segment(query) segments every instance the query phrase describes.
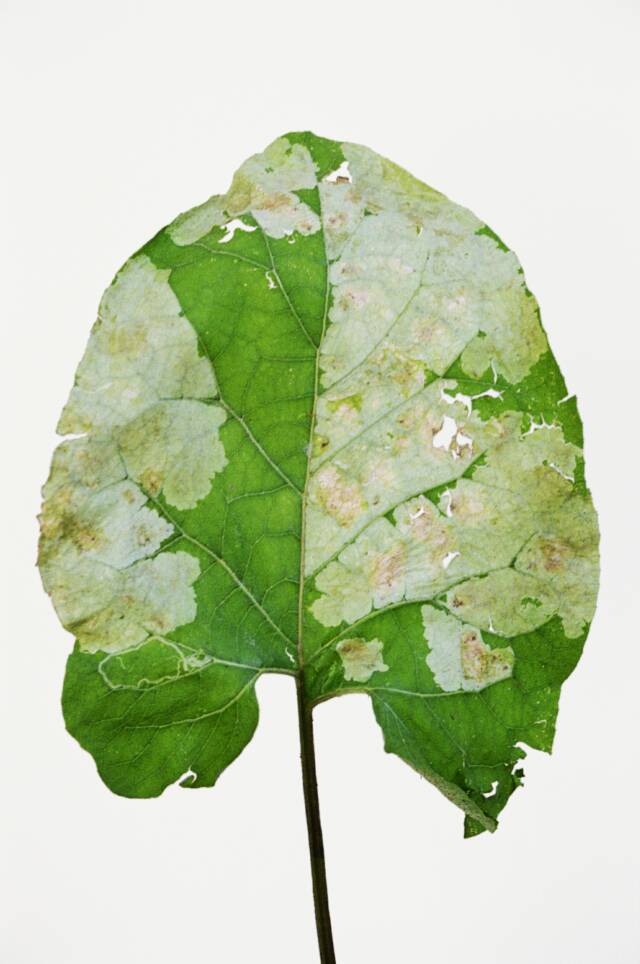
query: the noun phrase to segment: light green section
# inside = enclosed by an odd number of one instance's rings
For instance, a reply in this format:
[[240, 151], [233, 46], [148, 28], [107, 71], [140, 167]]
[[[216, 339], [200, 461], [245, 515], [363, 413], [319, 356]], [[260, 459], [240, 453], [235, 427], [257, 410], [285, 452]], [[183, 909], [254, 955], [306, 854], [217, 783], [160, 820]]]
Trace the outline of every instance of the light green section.
[[382, 652], [384, 645], [380, 640], [375, 639], [367, 641], [358, 637], [350, 639], [343, 639], [336, 647], [342, 661], [345, 680], [363, 683], [368, 681], [374, 673], [385, 672], [389, 669], [382, 659]]
[[468, 691], [477, 691], [511, 676], [514, 662], [513, 650], [507, 647], [492, 650], [485, 644], [481, 634], [475, 627], [462, 623], [456, 618], [429, 606], [423, 606], [422, 612], [425, 635], [430, 651], [426, 661], [434, 676], [436, 682], [445, 692]]
[[61, 434], [108, 430], [128, 422], [155, 402], [168, 398], [211, 398], [215, 393], [215, 381], [211, 367], [198, 351], [196, 333], [182, 314], [180, 306], [168, 282], [169, 271], [157, 271], [147, 257], [139, 254], [126, 264], [103, 297], [87, 349], [77, 371], [76, 382], [57, 428]]

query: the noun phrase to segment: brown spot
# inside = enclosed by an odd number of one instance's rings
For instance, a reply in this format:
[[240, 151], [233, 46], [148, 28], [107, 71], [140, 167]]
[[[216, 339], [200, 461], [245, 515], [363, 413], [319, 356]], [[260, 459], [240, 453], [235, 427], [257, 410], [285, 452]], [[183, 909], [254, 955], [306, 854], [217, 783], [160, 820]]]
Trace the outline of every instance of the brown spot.
[[259, 190], [253, 198], [253, 206], [259, 210], [276, 211], [292, 207], [292, 200], [287, 194], [281, 193], [267, 193]]
[[62, 541], [68, 540], [81, 551], [88, 551], [97, 547], [103, 542], [103, 537], [100, 531], [81, 521], [76, 513], [71, 510], [72, 494], [71, 488], [67, 487], [58, 492], [45, 506], [40, 518], [40, 542], [39, 547], [40, 563], [56, 552], [56, 545]]
[[322, 454], [326, 450], [329, 445], [329, 439], [326, 437], [316, 433], [313, 438], [312, 451], [312, 457], [316, 458]]
[[344, 212], [339, 213], [333, 214], [327, 219], [328, 224], [331, 229], [336, 230], [346, 227], [347, 220], [346, 216]]
[[467, 631], [462, 635], [461, 642], [462, 667], [465, 678], [480, 681], [483, 677], [485, 673], [488, 653], [486, 648], [476, 632], [472, 631]]
[[343, 311], [348, 311], [351, 305], [355, 303], [355, 296], [352, 290], [348, 289], [341, 293], [337, 300], [337, 307]]
[[142, 526], [137, 530], [136, 537], [137, 544], [141, 546], [145, 546], [149, 544], [152, 540], [152, 534]]
[[345, 681], [367, 682], [375, 672], [386, 672], [388, 668], [382, 658], [383, 643], [380, 639], [366, 640], [360, 637], [342, 640], [337, 644], [336, 649], [342, 660]]
[[347, 526], [356, 518], [366, 506], [363, 500], [360, 486], [356, 483], [348, 480], [333, 466], [329, 465], [318, 473], [315, 480], [315, 498], [328, 514], [332, 515], [341, 526]]
[[477, 632], [468, 629], [461, 637], [461, 658], [463, 674], [466, 679], [478, 683], [484, 683], [495, 682], [509, 674], [513, 664], [513, 653], [509, 648], [492, 650], [481, 640]]
[[569, 547], [564, 543], [559, 540], [550, 539], [542, 542], [541, 547], [544, 568], [550, 572], [558, 571], [564, 568], [567, 557], [569, 554]]
[[402, 572], [406, 556], [406, 547], [400, 543], [388, 551], [377, 554], [374, 558], [371, 570], [372, 580], [377, 587], [390, 587]]
[[142, 474], [140, 478], [140, 483], [144, 490], [154, 497], [158, 495], [162, 488], [163, 479], [157, 471], [152, 469], [147, 469]]
[[100, 532], [94, 529], [88, 527], [72, 529], [70, 533], [70, 537], [73, 543], [82, 551], [88, 551], [99, 546], [103, 540]]
[[431, 549], [443, 549], [449, 546], [450, 542], [449, 534], [432, 512], [426, 507], [422, 506], [416, 513], [409, 513], [406, 524], [412, 539], [421, 542], [428, 542]]
[[358, 654], [363, 651], [365, 644], [365, 640], [361, 639], [352, 639], [348, 640], [344, 640], [339, 646], [339, 652], [346, 656], [350, 656], [354, 654]]

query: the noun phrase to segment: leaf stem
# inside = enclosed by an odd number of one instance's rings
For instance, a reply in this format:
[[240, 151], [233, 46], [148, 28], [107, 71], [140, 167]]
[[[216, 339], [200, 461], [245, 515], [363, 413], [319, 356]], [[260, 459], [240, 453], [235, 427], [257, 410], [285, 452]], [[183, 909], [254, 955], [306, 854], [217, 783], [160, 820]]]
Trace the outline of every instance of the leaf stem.
[[305, 698], [303, 674], [299, 674], [296, 679], [300, 743], [300, 753], [313, 889], [317, 933], [321, 964], [335, 964], [335, 960], [325, 867], [325, 862], [317, 783], [312, 708]]

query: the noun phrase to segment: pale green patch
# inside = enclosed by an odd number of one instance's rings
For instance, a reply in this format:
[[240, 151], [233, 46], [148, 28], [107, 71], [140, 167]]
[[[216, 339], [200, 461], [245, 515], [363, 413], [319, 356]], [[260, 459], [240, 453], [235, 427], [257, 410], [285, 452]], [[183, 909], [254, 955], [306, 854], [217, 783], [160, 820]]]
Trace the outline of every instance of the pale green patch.
[[342, 639], [336, 647], [342, 662], [345, 680], [363, 683], [368, 681], [375, 672], [386, 672], [389, 668], [383, 661], [382, 654], [384, 643], [376, 638], [368, 641], [360, 637]]
[[199, 354], [196, 333], [183, 315], [179, 304], [168, 282], [169, 271], [156, 269], [145, 255], [138, 255], [127, 263], [104, 294], [90, 340], [76, 375], [76, 382], [58, 425], [58, 432], [65, 434], [112, 430], [124, 424], [161, 399], [172, 398], [204, 399], [213, 397], [216, 393], [213, 371], [208, 360]]
[[224, 224], [227, 219], [224, 209], [224, 196], [215, 195], [202, 204], [180, 215], [167, 229], [167, 233], [175, 244], [183, 246], [192, 244], [209, 233], [214, 227]]
[[[522, 379], [546, 348], [546, 339], [539, 322], [535, 300], [527, 293], [521, 268], [512, 252], [502, 250], [492, 238], [476, 233], [483, 226], [477, 218], [370, 151], [354, 145], [342, 147], [354, 177], [351, 184], [323, 183], [323, 225], [329, 240], [329, 257], [337, 259], [330, 272], [335, 291], [330, 327], [321, 352], [323, 386], [330, 386], [381, 346], [394, 348], [426, 363], [431, 370], [442, 375], [460, 353], [463, 367], [470, 375], [481, 376], [491, 365], [513, 383]], [[365, 209], [376, 211], [377, 217], [363, 217]]]
[[61, 622], [76, 636], [80, 648], [87, 652], [115, 652], [128, 649], [156, 633], [166, 634], [178, 626], [194, 621], [196, 613], [195, 593], [192, 587], [200, 572], [199, 562], [187, 552], [166, 553], [138, 562], [124, 570], [116, 570], [83, 553], [67, 564], [67, 559], [57, 559], [41, 567], [45, 586], [52, 598]]
[[511, 287], [497, 292], [488, 300], [490, 306], [480, 325], [483, 337], [478, 336], [466, 346], [461, 357], [461, 366], [469, 376], [480, 378], [490, 365], [496, 373], [501, 374], [510, 382], [516, 383], [525, 377], [531, 366], [547, 350], [547, 342], [539, 323], [537, 302], [525, 289], [522, 280]]
[[405, 170], [365, 146], [348, 143], [342, 145], [342, 152], [347, 162], [353, 185], [363, 197], [369, 210], [376, 213], [381, 210], [399, 211], [416, 222], [433, 217], [443, 208], [458, 216], [460, 229], [474, 230], [482, 224], [470, 212], [453, 204], [441, 194], [414, 177]]
[[299, 199], [295, 192], [302, 189], [310, 190], [317, 186], [315, 166], [307, 149], [299, 144], [292, 145], [283, 137], [272, 143], [265, 151], [250, 158], [238, 169], [227, 194], [214, 196], [205, 203], [180, 216], [167, 228], [171, 239], [178, 245], [192, 244], [209, 233], [215, 226], [225, 226], [226, 222], [248, 214], [252, 216], [267, 236], [278, 239], [298, 233], [303, 236], [313, 234], [320, 230], [320, 220], [311, 207]]
[[72, 579], [74, 566], [90, 562], [114, 569], [124, 569], [143, 557], [153, 554], [174, 531], [172, 526], [154, 510], [146, 506], [147, 498], [137, 486], [125, 478], [124, 468], [113, 441], [101, 439], [81, 438], [64, 442], [56, 451], [49, 479], [43, 489], [44, 500], [41, 524], [40, 562], [45, 580]]
[[[562, 621], [565, 634], [570, 638], [579, 636], [593, 615], [597, 593], [598, 565], [597, 521], [590, 500], [576, 495], [559, 500], [555, 508], [550, 503], [548, 490], [541, 484], [540, 505], [536, 505], [534, 492], [530, 494], [531, 502], [527, 507], [510, 499], [505, 502], [498, 494], [497, 505], [520, 513], [519, 517], [514, 515], [510, 533], [496, 520], [496, 532], [503, 531], [502, 546], [487, 532], [485, 523], [480, 527], [478, 536], [471, 542], [472, 525], [460, 526], [462, 559], [470, 555], [470, 548], [476, 557], [483, 551], [491, 554], [495, 560], [505, 559], [518, 541], [521, 545], [513, 561], [513, 566], [465, 582], [449, 592], [446, 604], [461, 617], [481, 627], [508, 637], [534, 630], [557, 612]], [[482, 497], [484, 487], [465, 482], [461, 505], [476, 502], [476, 491]], [[486, 514], [486, 524], [490, 524], [496, 510]], [[456, 489], [451, 504], [456, 518]]]
[[148, 560], [174, 532], [173, 526], [147, 504], [147, 497], [134, 483], [126, 479], [122, 461], [113, 442], [102, 438], [85, 437], [64, 442], [56, 451], [50, 477], [44, 488], [39, 563], [45, 587], [50, 594], [62, 623], [75, 634], [84, 651], [118, 651], [140, 642], [153, 632], [166, 632], [195, 618], [195, 597], [192, 586], [200, 571], [198, 560], [186, 553], [164, 553]]
[[404, 543], [396, 537], [393, 526], [385, 519], [379, 519], [369, 527], [361, 537], [341, 553], [338, 561], [330, 563], [316, 578], [316, 587], [325, 594], [313, 602], [312, 611], [317, 620], [327, 626], [337, 626], [343, 621], [352, 622], [367, 614], [374, 605], [378, 608], [400, 601], [405, 591], [404, 575], [407, 558], [407, 549]]
[[335, 260], [341, 253], [345, 245], [354, 234], [358, 226], [365, 216], [365, 202], [358, 190], [348, 183], [329, 182], [325, 180], [319, 184], [319, 189], [322, 211], [322, 224], [324, 233], [327, 256], [330, 261]]
[[117, 433], [118, 443], [129, 473], [153, 497], [162, 492], [166, 501], [180, 509], [192, 508], [209, 492], [212, 478], [228, 463], [217, 432], [226, 419], [226, 414], [220, 406], [193, 401], [182, 400], [161, 402], [148, 409]]
[[[318, 401], [316, 431], [312, 453], [313, 480], [307, 515], [306, 572], [313, 572], [327, 559], [332, 557], [370, 521], [408, 497], [462, 475], [469, 462], [491, 445], [487, 428], [459, 402], [444, 400], [451, 381], [435, 382], [425, 388], [428, 373], [443, 374], [458, 357], [469, 374], [480, 375], [491, 366], [514, 383], [524, 377], [546, 348], [546, 340], [516, 257], [478, 231], [482, 224], [471, 214], [415, 180], [410, 175], [362, 147], [344, 145], [352, 183], [322, 182], [323, 224], [333, 262], [329, 274], [334, 289], [327, 332], [320, 351], [322, 393]], [[446, 440], [447, 419], [455, 421], [455, 432]], [[358, 396], [358, 406], [348, 406], [348, 399]], [[509, 431], [508, 419], [502, 420], [502, 431]]]
[[343, 622], [349, 623], [363, 617], [373, 609], [380, 609], [403, 600], [420, 599], [446, 588], [449, 582], [444, 564], [451, 545], [445, 526], [435, 518], [436, 510], [427, 500], [415, 500], [400, 509], [400, 524], [395, 526], [385, 518], [376, 520], [350, 545], [341, 552], [337, 560], [330, 563], [316, 577], [316, 587], [323, 593], [311, 606], [316, 620], [327, 626], [336, 626]]
[[66, 491], [59, 500], [50, 500], [45, 509], [42, 522], [43, 532], [49, 540], [57, 533], [56, 552], [60, 556], [62, 550], [69, 559], [73, 547], [88, 557], [118, 569], [123, 569], [144, 556], [154, 553], [173, 532], [173, 527], [154, 510], [146, 507], [147, 497], [136, 485], [126, 480], [106, 487], [87, 497], [78, 489]]
[[63, 500], [76, 497], [76, 493], [85, 497], [91, 493], [126, 478], [126, 472], [116, 444], [113, 439], [103, 436], [86, 436], [81, 438], [63, 441], [54, 451], [50, 475], [43, 488], [43, 494], [45, 498], [44, 508], [45, 512], [55, 496]]
[[481, 690], [512, 675], [514, 660], [513, 650], [509, 647], [492, 649], [484, 642], [478, 629], [430, 606], [422, 606], [422, 613], [425, 638], [429, 645], [429, 653], [426, 658], [427, 664], [433, 673], [435, 681], [445, 692], [467, 691], [472, 692]]
[[[333, 303], [329, 314], [330, 323], [321, 350], [322, 386], [328, 388], [359, 365], [392, 334], [393, 326], [420, 287], [422, 274], [429, 250], [424, 234], [419, 235], [413, 225], [400, 215], [388, 212], [374, 218], [365, 217], [342, 251], [339, 260], [330, 267], [330, 279], [334, 287]], [[344, 185], [327, 185], [327, 189], [339, 190]], [[394, 345], [393, 338], [389, 337], [389, 344]]]
[[311, 487], [311, 499], [317, 503], [320, 508], [340, 526], [348, 526], [358, 519], [366, 508], [362, 488], [357, 481], [351, 480], [337, 466], [327, 465], [315, 475]]
[[167, 501], [181, 509], [192, 508], [210, 489], [212, 479], [227, 463], [218, 430], [227, 417], [221, 407], [199, 401], [216, 395], [215, 377], [209, 360], [199, 353], [196, 333], [186, 319], [168, 282], [169, 271], [158, 271], [143, 254], [129, 260], [101, 301], [99, 315], [58, 428], [60, 432], [89, 432], [112, 433], [129, 474], [152, 496], [162, 491]]
[[[306, 572], [312, 573], [354, 539], [372, 521], [410, 497], [461, 476], [472, 462], [517, 427], [513, 418], [505, 417], [484, 421], [459, 402], [451, 403], [441, 397], [442, 383], [435, 382], [389, 409], [384, 400], [397, 392], [391, 381], [380, 389], [380, 406], [377, 412], [372, 387], [362, 382], [358, 409], [352, 409], [347, 419], [341, 419], [326, 405], [319, 421], [319, 433], [325, 441], [319, 454], [314, 458], [307, 510], [307, 533]], [[355, 427], [345, 437], [345, 421]], [[448, 435], [447, 426], [454, 428]], [[355, 386], [350, 383], [350, 395]]]
[[378, 350], [351, 374], [326, 391], [319, 397], [317, 407], [316, 438], [322, 438], [325, 442], [313, 452], [312, 466], [324, 463], [332, 454], [374, 424], [389, 411], [396, 409], [419, 393], [425, 387], [427, 372], [424, 365], [390, 348]]
[[196, 615], [196, 600], [193, 585], [200, 573], [200, 563], [187, 552], [163, 553], [152, 559], [138, 563], [124, 572], [113, 587], [113, 594], [107, 605], [95, 611], [72, 628], [82, 649], [93, 652], [100, 651], [111, 652], [126, 649], [157, 633], [165, 634], [182, 625], [192, 622]]
[[[518, 432], [513, 432], [489, 454], [485, 464], [479, 466], [473, 476], [474, 481], [516, 496], [522, 501], [523, 512], [527, 514], [531, 511], [543, 512], [561, 505], [573, 490], [572, 479], [580, 449], [566, 441], [559, 426], [549, 426], [530, 431], [523, 436]], [[513, 422], [518, 418], [514, 414]]]
[[[428, 600], [456, 585], [447, 598], [448, 606], [479, 626], [510, 637], [534, 629], [559, 612], [568, 635], [577, 635], [591, 616], [595, 602], [598, 566], [596, 524], [590, 502], [570, 497], [573, 483], [565, 475], [574, 470], [577, 449], [564, 441], [560, 429], [553, 427], [521, 433], [519, 417], [510, 413], [484, 424], [463, 401], [438, 399], [432, 386], [429, 397], [436, 412], [454, 412], [434, 419], [430, 408], [420, 421], [411, 422], [407, 443], [393, 462], [373, 501], [366, 486], [356, 481], [337, 483], [336, 468], [330, 461], [318, 473], [329, 492], [320, 499], [311, 494], [326, 515], [308, 513], [325, 553], [331, 545], [331, 531], [351, 533], [358, 526], [361, 531], [316, 575], [316, 588], [323, 594], [312, 603], [313, 616], [325, 626], [337, 626], [401, 601]], [[433, 458], [451, 474], [462, 473], [472, 455], [483, 453], [485, 460], [470, 479], [459, 479], [441, 496], [438, 508], [424, 496], [414, 497], [393, 509], [393, 523], [384, 517], [367, 524], [368, 517], [384, 510], [397, 494], [392, 473], [402, 466], [407, 450], [427, 427], [431, 434]], [[436, 484], [423, 454], [414, 478], [407, 475], [407, 488], [426, 489]], [[369, 457], [379, 478], [388, 457], [383, 443]], [[367, 394], [357, 402], [358, 418], [367, 405]]]
[[235, 175], [230, 189], [223, 201], [225, 209], [230, 217], [236, 217], [249, 212], [267, 235], [276, 239], [291, 235], [296, 232], [304, 236], [316, 233], [320, 228], [320, 220], [314, 211], [297, 197], [295, 191], [317, 187], [315, 166], [307, 149], [299, 144], [292, 145], [285, 139], [279, 139], [271, 144], [265, 151], [250, 158], [241, 166]]
[[490, 573], [486, 576], [469, 580], [449, 591], [447, 598], [447, 607], [462, 619], [470, 621], [482, 629], [489, 630], [499, 635], [509, 637], [529, 632], [548, 621], [558, 610], [560, 602], [555, 593], [550, 593], [537, 578], [509, 568]]
[[264, 196], [259, 195], [252, 209], [252, 213], [258, 223], [267, 235], [276, 239], [292, 235], [296, 232], [304, 236], [313, 234], [320, 230], [320, 221], [315, 212], [307, 205], [297, 199], [294, 195]]
[[313, 189], [317, 182], [315, 165], [307, 148], [300, 144], [292, 144], [285, 138], [279, 138], [271, 143], [263, 152], [252, 156], [240, 166], [233, 179], [231, 191], [228, 196], [240, 195], [245, 189], [247, 184], [265, 194], [289, 193], [303, 189]]
[[58, 428], [61, 433], [89, 433], [61, 444], [55, 454], [50, 477], [45, 487], [41, 526], [40, 563], [43, 579], [63, 624], [74, 633], [84, 651], [121, 651], [144, 640], [151, 632], [167, 632], [196, 618], [195, 597], [192, 586], [200, 571], [198, 560], [185, 553], [163, 554], [148, 560], [175, 531], [162, 514], [147, 505], [148, 495], [164, 494], [166, 501], [179, 508], [191, 507], [208, 493], [214, 475], [227, 464], [218, 431], [226, 416], [222, 407], [199, 400], [213, 397], [217, 390], [210, 362], [200, 354], [195, 331], [186, 319], [168, 282], [169, 272], [156, 269], [145, 255], [129, 260], [102, 299], [98, 318]]
[[562, 620], [565, 633], [569, 638], [579, 636], [593, 617], [598, 589], [598, 537], [597, 518], [590, 499], [574, 495], [548, 517], [541, 529], [526, 545], [516, 561], [517, 569], [538, 579], [547, 595], [555, 594], [558, 600], [558, 614]]

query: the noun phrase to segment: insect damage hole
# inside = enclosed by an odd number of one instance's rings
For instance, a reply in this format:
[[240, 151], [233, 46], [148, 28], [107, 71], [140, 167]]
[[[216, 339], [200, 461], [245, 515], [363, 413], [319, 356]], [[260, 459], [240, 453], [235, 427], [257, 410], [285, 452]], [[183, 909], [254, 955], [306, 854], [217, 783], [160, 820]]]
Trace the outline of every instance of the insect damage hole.
[[185, 788], [192, 786], [196, 781], [199, 775], [190, 767], [175, 781], [175, 785]]
[[339, 167], [324, 178], [325, 181], [331, 183], [352, 183], [352, 177], [349, 168], [348, 161], [343, 161]]
[[448, 451], [449, 450], [454, 437], [458, 431], [458, 427], [455, 419], [450, 416], [445, 415], [440, 429], [433, 437], [433, 446], [436, 448], [441, 448]]
[[503, 396], [502, 392], [491, 388], [474, 395], [468, 395], [461, 392], [456, 392], [453, 396], [443, 388], [440, 393], [441, 399], [449, 404], [462, 403], [466, 408], [469, 416], [472, 414], [473, 402], [479, 399], [487, 397], [493, 399], [501, 399], [502, 401]]
[[233, 238], [237, 229], [246, 232], [252, 232], [256, 229], [255, 226], [245, 224], [241, 219], [237, 218], [228, 222], [222, 226], [227, 233], [221, 238], [220, 238], [218, 243], [222, 244], [230, 242]]
[[473, 440], [468, 436], [464, 434], [457, 424], [455, 419], [450, 416], [445, 415], [443, 418], [443, 423], [440, 429], [433, 437], [433, 444], [434, 448], [440, 448], [450, 453], [454, 459], [460, 458], [463, 453], [462, 451], [465, 447], [471, 452], [473, 445]]

